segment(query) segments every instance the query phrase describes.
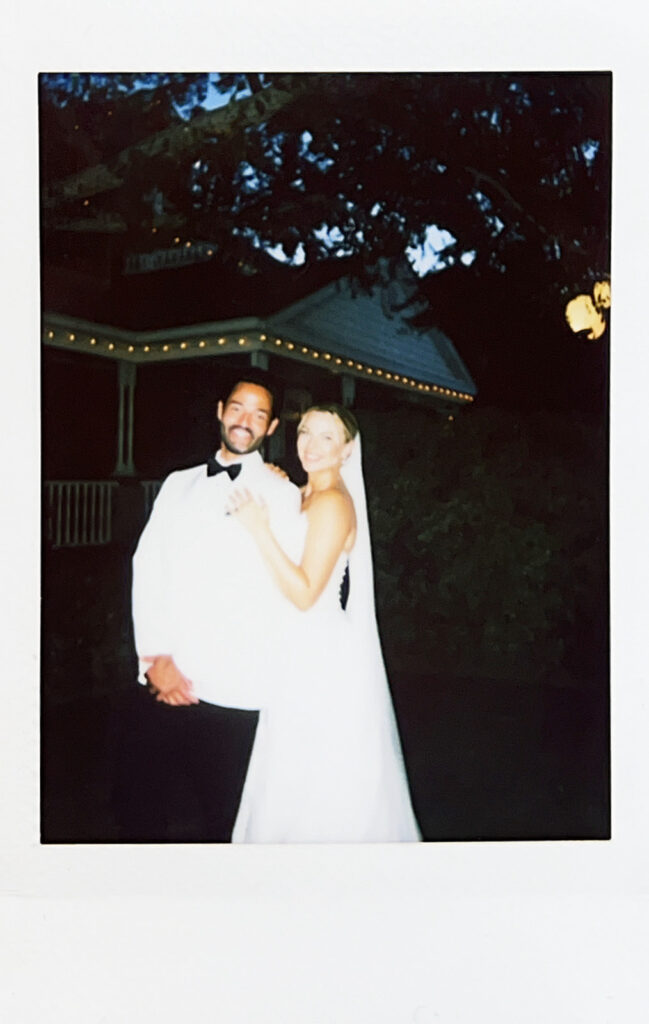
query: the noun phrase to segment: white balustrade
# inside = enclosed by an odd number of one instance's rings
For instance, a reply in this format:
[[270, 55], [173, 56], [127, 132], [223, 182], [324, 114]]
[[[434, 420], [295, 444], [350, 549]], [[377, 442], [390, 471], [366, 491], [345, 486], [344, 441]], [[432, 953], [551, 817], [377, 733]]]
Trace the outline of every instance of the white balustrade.
[[[45, 506], [46, 540], [53, 548], [104, 545], [111, 543], [115, 491], [120, 485], [118, 481], [78, 481], [46, 481], [45, 486]], [[145, 518], [149, 516], [156, 496], [161, 486], [161, 480], [139, 481], [142, 489]]]
[[113, 493], [119, 484], [115, 481], [47, 481], [46, 486], [46, 508], [47, 540], [55, 547], [75, 547], [107, 544], [111, 542], [112, 508]]
[[155, 499], [162, 484], [162, 481], [156, 480], [152, 481], [140, 481], [144, 492], [144, 503], [145, 515], [147, 519], [151, 511]]

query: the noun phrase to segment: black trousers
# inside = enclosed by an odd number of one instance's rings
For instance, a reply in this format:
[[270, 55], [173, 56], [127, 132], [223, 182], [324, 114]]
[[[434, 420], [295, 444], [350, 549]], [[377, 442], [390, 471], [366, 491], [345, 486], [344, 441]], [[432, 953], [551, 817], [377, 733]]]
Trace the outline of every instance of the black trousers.
[[137, 684], [115, 703], [109, 734], [109, 754], [112, 764], [114, 812], [121, 842], [229, 842], [239, 803], [258, 719], [258, 712], [229, 709], [206, 703], [184, 707], [174, 707], [155, 700], [145, 687]]

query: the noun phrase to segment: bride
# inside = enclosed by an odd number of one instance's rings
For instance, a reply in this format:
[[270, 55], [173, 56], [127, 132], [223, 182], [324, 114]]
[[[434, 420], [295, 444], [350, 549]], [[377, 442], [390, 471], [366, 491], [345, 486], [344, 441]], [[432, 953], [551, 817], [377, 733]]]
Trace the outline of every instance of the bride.
[[[372, 560], [362, 469], [360, 437], [356, 420], [347, 409], [333, 404], [312, 406], [303, 416], [298, 427], [297, 452], [308, 479], [303, 491], [299, 522], [304, 538], [300, 562], [291, 560], [272, 534], [266, 509], [246, 491], [234, 492], [229, 511], [254, 539], [274, 583], [297, 610], [291, 650], [285, 652], [282, 688], [262, 710], [232, 842], [379, 842], [419, 840], [420, 834], [412, 808], [396, 722], [382, 657], [374, 607]], [[346, 604], [340, 597], [346, 573], [349, 585]]]

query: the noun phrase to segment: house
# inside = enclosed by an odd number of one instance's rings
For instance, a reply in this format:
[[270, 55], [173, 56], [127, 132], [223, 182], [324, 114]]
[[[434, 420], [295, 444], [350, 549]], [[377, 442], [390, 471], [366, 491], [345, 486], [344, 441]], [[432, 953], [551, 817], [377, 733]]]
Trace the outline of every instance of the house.
[[474, 402], [477, 388], [450, 339], [435, 327], [422, 331], [412, 326], [408, 287], [395, 281], [368, 291], [355, 289], [350, 277], [341, 277], [274, 311], [170, 327], [130, 328], [95, 322], [65, 313], [44, 311], [42, 326], [44, 349], [44, 460], [47, 483], [47, 538], [55, 545], [105, 542], [110, 538], [113, 501], [120, 482], [140, 480], [147, 510], [160, 480], [170, 469], [199, 460], [205, 455], [206, 429], [200, 418], [212, 420], [216, 399], [250, 366], [266, 370], [279, 385], [280, 426], [269, 442], [268, 457], [276, 462], [293, 453], [296, 422], [302, 410], [315, 400], [333, 400], [356, 407], [384, 405], [387, 410], [404, 401], [430, 404], [442, 411]]

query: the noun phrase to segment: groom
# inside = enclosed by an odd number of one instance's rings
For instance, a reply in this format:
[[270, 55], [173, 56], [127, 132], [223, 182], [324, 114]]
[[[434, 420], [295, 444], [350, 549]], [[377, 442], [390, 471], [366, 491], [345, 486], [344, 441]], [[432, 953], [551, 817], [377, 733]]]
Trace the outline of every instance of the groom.
[[[142, 688], [137, 694], [135, 715], [130, 716], [130, 740], [122, 744], [119, 788], [123, 839], [145, 841], [196, 839], [215, 842], [229, 841], [249, 758], [258, 710], [269, 687], [278, 682], [292, 614], [284, 597], [275, 588], [248, 533], [226, 512], [227, 499], [235, 489], [246, 488], [266, 502], [274, 532], [288, 553], [297, 539], [295, 525], [300, 503], [299, 489], [264, 465], [259, 449], [279, 424], [273, 413], [273, 396], [266, 382], [256, 376], [238, 380], [226, 400], [216, 406], [221, 435], [221, 447], [208, 463], [172, 473], [163, 483], [133, 558], [133, 621]], [[193, 834], [181, 834], [176, 820], [180, 785], [185, 794], [178, 805], [186, 815], [188, 802], [201, 826]]]

